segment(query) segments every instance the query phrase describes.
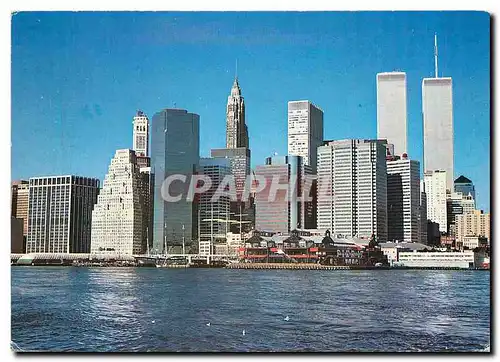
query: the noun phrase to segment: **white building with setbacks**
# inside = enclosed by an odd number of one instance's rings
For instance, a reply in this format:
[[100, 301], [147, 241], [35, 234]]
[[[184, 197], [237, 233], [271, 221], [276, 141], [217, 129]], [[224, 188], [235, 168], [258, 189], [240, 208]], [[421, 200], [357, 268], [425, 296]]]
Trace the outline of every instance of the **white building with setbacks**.
[[141, 177], [139, 168], [136, 163], [136, 155], [134, 151], [126, 149], [116, 151], [104, 180], [103, 187], [98, 197], [98, 201], [93, 210], [92, 217], [91, 253], [127, 255], [140, 254], [144, 252], [146, 240], [146, 230], [144, 226], [143, 192], [141, 192]]

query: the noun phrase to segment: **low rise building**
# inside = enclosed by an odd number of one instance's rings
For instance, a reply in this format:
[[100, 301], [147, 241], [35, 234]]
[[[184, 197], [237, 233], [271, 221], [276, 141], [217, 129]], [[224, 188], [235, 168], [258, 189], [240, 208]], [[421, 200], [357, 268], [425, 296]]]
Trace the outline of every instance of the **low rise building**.
[[480, 247], [487, 247], [488, 245], [488, 239], [484, 237], [478, 236], [466, 236], [462, 238], [462, 240], [461, 247], [470, 249], [471, 250]]
[[445, 235], [441, 235], [440, 238], [440, 245], [447, 248], [452, 248], [457, 246], [455, 242], [455, 238], [450, 236]]
[[328, 230], [323, 237], [303, 235], [294, 230], [288, 235], [271, 235], [262, 233], [255, 231], [253, 236], [245, 242], [245, 246], [239, 249], [240, 259], [246, 262], [293, 263], [317, 263], [329, 265], [344, 266], [372, 266], [379, 262], [387, 263], [387, 260], [378, 247], [371, 246], [369, 240], [356, 238], [331, 238]]
[[387, 257], [389, 264], [397, 263], [399, 260], [399, 254], [402, 252], [406, 252], [419, 251], [424, 250], [430, 248], [424, 244], [418, 243], [410, 243], [404, 242], [398, 243], [388, 242], [386, 243], [380, 243], [379, 245], [383, 254]]
[[399, 253], [399, 261], [402, 266], [409, 267], [420, 267], [425, 268], [429, 267], [436, 268], [442, 267], [451, 268], [461, 268], [466, 269], [475, 267], [475, 256], [473, 251], [469, 250], [468, 251], [458, 252], [422, 252], [416, 251]]
[[463, 243], [464, 237], [469, 236], [482, 236], [490, 240], [490, 213], [484, 213], [480, 210], [474, 210], [473, 213], [464, 214], [456, 216], [456, 241]]

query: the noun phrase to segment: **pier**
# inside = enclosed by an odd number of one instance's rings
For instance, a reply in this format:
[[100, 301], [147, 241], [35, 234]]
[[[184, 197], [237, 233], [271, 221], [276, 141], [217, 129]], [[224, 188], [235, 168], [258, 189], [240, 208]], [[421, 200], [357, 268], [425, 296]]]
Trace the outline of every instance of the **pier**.
[[232, 263], [225, 268], [232, 269], [265, 269], [300, 270], [350, 270], [350, 266], [342, 266], [324, 265], [312, 263]]

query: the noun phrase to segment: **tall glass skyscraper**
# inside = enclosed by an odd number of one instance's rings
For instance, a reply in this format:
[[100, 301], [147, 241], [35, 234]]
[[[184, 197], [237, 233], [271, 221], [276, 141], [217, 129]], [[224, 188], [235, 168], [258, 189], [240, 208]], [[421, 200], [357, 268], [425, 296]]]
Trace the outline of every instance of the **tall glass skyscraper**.
[[[153, 248], [152, 253], [163, 253], [166, 244], [169, 251], [176, 247], [181, 248], [183, 235], [187, 246], [197, 239], [197, 211], [194, 203], [186, 200], [187, 193], [191, 177], [195, 171], [199, 160], [199, 115], [180, 109], [164, 109], [152, 117], [151, 171], [154, 175], [154, 205], [153, 228]], [[171, 175], [182, 175], [186, 177], [186, 182], [175, 181], [170, 184], [169, 193], [173, 196], [182, 195], [181, 200], [176, 202], [165, 201], [162, 195], [162, 187], [165, 180]]]

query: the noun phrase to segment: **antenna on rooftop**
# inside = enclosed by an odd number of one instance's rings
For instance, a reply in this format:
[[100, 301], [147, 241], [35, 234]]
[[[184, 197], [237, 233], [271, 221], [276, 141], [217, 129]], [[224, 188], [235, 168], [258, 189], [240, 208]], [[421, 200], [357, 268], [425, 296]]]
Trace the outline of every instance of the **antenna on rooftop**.
[[434, 36], [435, 44], [434, 50], [435, 66], [435, 78], [438, 78], [438, 52], [437, 37], [437, 33], [435, 33], [435, 38]]

